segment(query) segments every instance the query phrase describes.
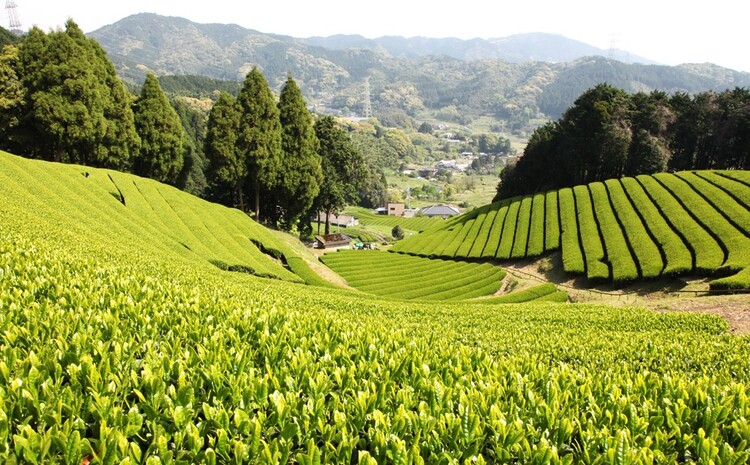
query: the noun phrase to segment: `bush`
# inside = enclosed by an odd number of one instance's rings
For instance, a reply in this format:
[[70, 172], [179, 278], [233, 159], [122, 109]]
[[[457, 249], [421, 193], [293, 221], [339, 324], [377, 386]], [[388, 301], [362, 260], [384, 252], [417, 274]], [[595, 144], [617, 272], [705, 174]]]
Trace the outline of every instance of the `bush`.
[[392, 237], [396, 240], [400, 240], [404, 238], [404, 232], [403, 228], [399, 225], [395, 225], [397, 226], [394, 226], [391, 232]]

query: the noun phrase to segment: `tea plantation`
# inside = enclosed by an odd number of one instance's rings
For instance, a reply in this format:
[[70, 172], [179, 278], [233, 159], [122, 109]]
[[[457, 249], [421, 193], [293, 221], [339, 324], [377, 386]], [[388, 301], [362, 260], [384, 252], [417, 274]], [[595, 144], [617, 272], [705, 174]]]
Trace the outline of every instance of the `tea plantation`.
[[7, 463], [119, 463], [123, 464], [256, 463], [412, 463], [478, 464], [485, 463], [746, 463], [750, 457], [750, 338], [727, 335], [727, 323], [717, 317], [590, 305], [529, 304], [507, 305], [395, 302], [344, 291], [300, 284], [300, 279], [248, 242], [272, 249], [272, 238], [239, 212], [212, 205], [162, 185], [106, 171], [24, 160], [0, 153], [0, 460]]
[[508, 260], [538, 256], [560, 249], [565, 272], [585, 274], [591, 282], [631, 282], [636, 280], [696, 273], [720, 277], [710, 282], [713, 289], [750, 289], [750, 175], [743, 171], [696, 171], [608, 180], [519, 198], [508, 199], [473, 211], [445, 222], [440, 228], [432, 228], [424, 234], [399, 242], [391, 250], [428, 257]]

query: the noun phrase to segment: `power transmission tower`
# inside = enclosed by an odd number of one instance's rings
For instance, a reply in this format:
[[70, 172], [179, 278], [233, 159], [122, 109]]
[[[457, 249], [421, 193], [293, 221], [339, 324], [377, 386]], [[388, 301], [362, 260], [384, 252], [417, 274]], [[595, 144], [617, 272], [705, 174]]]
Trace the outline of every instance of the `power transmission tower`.
[[17, 12], [17, 6], [14, 0], [6, 0], [6, 5], [5, 7], [7, 11], [9, 20], [9, 27], [10, 31], [18, 35], [22, 35], [21, 24]]
[[365, 78], [364, 86], [363, 105], [363, 114], [364, 118], [368, 118], [372, 117], [372, 112], [370, 92], [369, 76]]

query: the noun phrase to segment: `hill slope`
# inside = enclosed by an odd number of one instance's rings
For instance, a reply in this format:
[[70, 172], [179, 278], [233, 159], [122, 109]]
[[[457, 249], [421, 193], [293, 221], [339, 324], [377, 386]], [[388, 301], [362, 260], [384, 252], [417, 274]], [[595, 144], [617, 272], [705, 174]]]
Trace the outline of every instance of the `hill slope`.
[[150, 260], [176, 260], [193, 264], [212, 265], [221, 269], [296, 282], [303, 282], [302, 278], [285, 268], [283, 262], [292, 261], [305, 275], [304, 264], [293, 251], [264, 228], [239, 211], [210, 203], [171, 187], [152, 180], [114, 171], [74, 165], [54, 164], [25, 159], [0, 151], [0, 194], [3, 198], [3, 208], [8, 215], [26, 217], [30, 222], [43, 218], [51, 225], [62, 225], [71, 242], [86, 247], [106, 247], [109, 254], [115, 249]]
[[743, 463], [747, 458], [750, 376], [750, 339], [726, 335], [727, 323], [709, 315], [656, 313], [642, 309], [579, 305], [538, 305], [500, 306], [403, 303], [360, 298], [351, 293], [219, 270], [198, 254], [163, 239], [171, 230], [136, 221], [105, 178], [49, 163], [16, 160], [3, 153], [0, 211], [0, 458], [9, 463], [229, 463], [252, 462], [329, 463], [493, 463], [501, 456], [518, 463], [583, 463], [607, 456], [635, 463], [652, 457], [666, 464], [691, 458], [707, 463]]
[[442, 227], [397, 243], [392, 250], [416, 255], [495, 260], [523, 259], [561, 248], [564, 271], [585, 274], [590, 280], [622, 282], [697, 272], [707, 274], [739, 273], [733, 277], [712, 281], [713, 288], [750, 288], [750, 184], [746, 171], [696, 171], [618, 179], [501, 201], [449, 220]]

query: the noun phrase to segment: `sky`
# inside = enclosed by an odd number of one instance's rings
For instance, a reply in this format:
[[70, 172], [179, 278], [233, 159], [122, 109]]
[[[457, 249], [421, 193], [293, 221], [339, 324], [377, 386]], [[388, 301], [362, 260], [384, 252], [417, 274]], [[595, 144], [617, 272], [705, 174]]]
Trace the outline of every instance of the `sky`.
[[[743, 0], [688, 1], [636, 0], [613, 2], [606, 0], [465, 0], [448, 2], [443, 0], [421, 1], [395, 0], [362, 1], [352, 0], [257, 0], [253, 1], [221, 0], [202, 1], [188, 0], [130, 0], [126, 1], [78, 0], [5, 0], [17, 4], [16, 12], [24, 30], [35, 25], [46, 31], [64, 26], [66, 20], [71, 17], [86, 33], [134, 14], [144, 12], [181, 17], [200, 23], [231, 23], [262, 32], [300, 37], [357, 34], [370, 38], [392, 35], [415, 37], [497, 38], [520, 33], [540, 32], [559, 34], [604, 49], [616, 48], [668, 65], [709, 62], [732, 69], [750, 72], [749, 33], [750, 2]], [[2, 26], [8, 28], [8, 13], [5, 9], [2, 16]]]

